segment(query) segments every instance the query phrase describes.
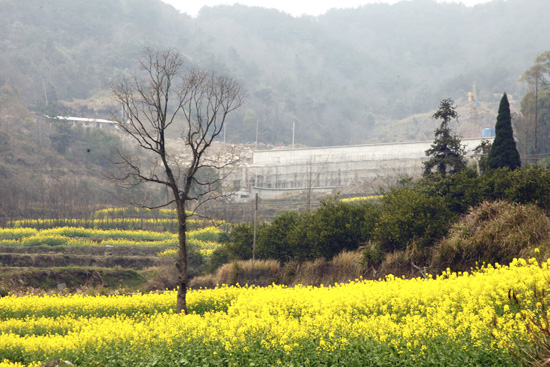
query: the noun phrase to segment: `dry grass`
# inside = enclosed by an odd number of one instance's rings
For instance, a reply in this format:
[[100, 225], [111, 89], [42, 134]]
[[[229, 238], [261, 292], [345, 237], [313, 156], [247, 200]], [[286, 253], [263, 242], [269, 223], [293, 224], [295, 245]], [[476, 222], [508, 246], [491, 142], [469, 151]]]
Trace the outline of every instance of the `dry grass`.
[[481, 204], [451, 228], [449, 235], [434, 248], [432, 259], [432, 268], [438, 272], [449, 268], [453, 270], [467, 270], [483, 263], [497, 263], [505, 264], [517, 257], [531, 256], [534, 247], [540, 247], [542, 252], [547, 252], [549, 247], [550, 220], [545, 214], [543, 210], [531, 205], [512, 204], [502, 201], [495, 202], [485, 202]]
[[313, 261], [306, 262], [298, 266], [295, 264], [287, 264], [287, 266], [293, 266], [297, 269], [293, 271], [295, 275], [293, 280], [289, 283], [293, 285], [299, 284], [306, 285], [318, 285], [322, 284], [327, 285], [337, 283], [344, 283], [359, 278], [363, 275], [362, 254], [358, 251], [344, 251], [333, 258], [331, 262], [323, 259], [317, 259]]
[[331, 278], [332, 264], [324, 259], [320, 258], [313, 261], [303, 262], [305, 263], [300, 264], [295, 272], [295, 276], [291, 283], [293, 285], [301, 284], [304, 285], [311, 285], [330, 284], [331, 282], [326, 278]]
[[410, 257], [407, 251], [397, 251], [395, 252], [386, 254], [385, 258], [381, 264], [378, 270], [378, 276], [381, 277], [391, 274], [396, 276], [409, 275], [411, 265], [410, 264]]
[[245, 261], [237, 261], [223, 265], [217, 270], [215, 274], [197, 277], [193, 278], [190, 282], [190, 287], [195, 289], [200, 288], [212, 288], [219, 284], [236, 285], [234, 284], [247, 285], [267, 286], [275, 283], [279, 283], [281, 276], [281, 267], [279, 262], [275, 260], [247, 260]]
[[233, 284], [267, 286], [273, 283], [280, 284], [295, 285], [299, 284], [306, 285], [313, 285], [343, 283], [363, 276], [362, 255], [359, 251], [345, 251], [335, 257], [330, 261], [319, 259], [302, 263], [294, 262], [288, 262], [282, 268], [279, 262], [274, 260], [238, 261], [221, 266], [215, 274], [193, 278], [190, 283], [191, 288], [212, 288], [219, 284], [235, 285]]
[[178, 286], [178, 272], [175, 265], [174, 261], [166, 261], [161, 265], [157, 267], [158, 271], [153, 278], [149, 280], [146, 287], [148, 291], [174, 289]]

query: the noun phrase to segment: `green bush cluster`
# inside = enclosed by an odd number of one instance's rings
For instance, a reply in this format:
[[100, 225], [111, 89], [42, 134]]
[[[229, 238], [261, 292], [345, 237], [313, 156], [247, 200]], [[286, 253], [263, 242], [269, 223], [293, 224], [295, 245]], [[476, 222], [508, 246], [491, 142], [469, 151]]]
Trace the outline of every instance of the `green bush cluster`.
[[353, 250], [370, 238], [373, 227], [373, 218], [378, 211], [377, 204], [363, 201], [355, 203], [345, 203], [340, 201], [335, 197], [322, 201], [319, 209], [311, 213], [303, 213], [289, 212], [279, 215], [270, 223], [259, 223], [257, 230], [257, 247], [253, 250], [253, 239], [254, 227], [252, 223], [239, 224], [235, 225], [231, 233], [229, 242], [215, 251], [211, 258], [212, 270], [224, 263], [237, 259], [244, 260], [251, 259], [254, 254], [257, 259], [275, 259], [283, 263], [293, 260], [303, 261], [318, 258], [330, 259], [344, 250]]
[[[403, 185], [384, 191], [380, 199], [372, 201], [342, 202], [336, 197], [322, 201], [318, 209], [310, 213], [287, 212], [278, 216], [270, 223], [259, 222], [255, 255], [256, 259], [274, 259], [282, 262], [311, 260], [317, 258], [330, 259], [344, 250], [355, 250], [368, 244], [375, 244], [384, 254], [399, 251], [410, 251], [416, 261], [428, 263], [435, 245], [448, 234], [451, 226], [473, 208], [485, 201], [503, 201], [522, 204], [535, 204], [544, 211], [550, 210], [550, 169], [533, 166], [510, 171], [506, 169], [491, 170], [482, 175], [470, 169], [445, 177], [438, 176], [407, 182]], [[222, 264], [238, 259], [242, 260], [251, 259], [253, 255], [253, 223], [235, 225], [228, 242], [214, 252], [211, 258], [211, 270]]]

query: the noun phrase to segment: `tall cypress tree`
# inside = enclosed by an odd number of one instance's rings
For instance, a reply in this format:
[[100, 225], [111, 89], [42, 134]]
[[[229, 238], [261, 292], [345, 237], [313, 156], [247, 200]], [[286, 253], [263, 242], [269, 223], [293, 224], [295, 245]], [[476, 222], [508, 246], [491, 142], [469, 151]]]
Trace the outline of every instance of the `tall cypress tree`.
[[487, 166], [492, 169], [503, 168], [507, 168], [513, 170], [521, 166], [521, 162], [519, 153], [517, 149], [513, 134], [510, 109], [506, 93], [505, 92], [501, 99], [497, 119], [495, 130], [496, 130], [496, 136], [487, 160]]

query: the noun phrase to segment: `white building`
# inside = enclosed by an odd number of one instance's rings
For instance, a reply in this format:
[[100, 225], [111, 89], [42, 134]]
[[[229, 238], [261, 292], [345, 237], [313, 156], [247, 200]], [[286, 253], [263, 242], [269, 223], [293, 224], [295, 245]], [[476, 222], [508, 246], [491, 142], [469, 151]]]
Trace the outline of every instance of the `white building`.
[[[424, 168], [423, 164], [428, 158], [425, 153], [430, 147], [433, 141], [425, 142], [396, 143], [392, 144], [376, 144], [296, 149], [278, 149], [262, 151], [254, 151], [251, 165], [244, 167], [237, 167], [230, 176], [234, 190], [243, 190], [252, 193], [259, 193], [260, 197], [275, 197], [308, 190], [318, 191], [331, 191], [336, 188], [361, 183], [365, 184], [378, 182], [382, 179], [390, 180], [405, 177], [420, 177]], [[473, 149], [484, 140], [491, 140], [495, 138], [477, 139], [462, 139], [462, 143], [466, 148], [467, 156], [473, 156]]]
[[69, 122], [73, 126], [80, 125], [84, 127], [103, 128], [113, 128], [118, 129], [118, 123], [115, 121], [103, 119], [97, 119], [77, 117], [60, 116], [56, 116], [55, 119]]

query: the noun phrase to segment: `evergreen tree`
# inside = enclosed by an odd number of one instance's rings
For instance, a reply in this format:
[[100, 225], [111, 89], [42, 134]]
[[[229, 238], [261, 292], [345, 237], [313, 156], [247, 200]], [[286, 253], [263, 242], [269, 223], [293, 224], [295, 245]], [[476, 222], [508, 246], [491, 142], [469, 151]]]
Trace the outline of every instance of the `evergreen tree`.
[[452, 134], [448, 123], [454, 118], [458, 118], [458, 115], [453, 105], [454, 101], [451, 99], [445, 99], [440, 102], [439, 108], [431, 118], [438, 119], [442, 119], [441, 125], [435, 130], [435, 138], [430, 149], [426, 150], [426, 155], [431, 158], [424, 164], [424, 176], [432, 175], [432, 171], [435, 166], [437, 173], [444, 177], [449, 173], [454, 173], [459, 172], [466, 167], [465, 154], [464, 148], [461, 144], [461, 140], [459, 136]]
[[509, 104], [506, 93], [505, 92], [501, 99], [496, 124], [496, 136], [489, 154], [487, 162], [488, 167], [492, 169], [503, 168], [507, 168], [513, 170], [521, 166], [520, 156], [514, 139], [511, 121], [511, 116]]

